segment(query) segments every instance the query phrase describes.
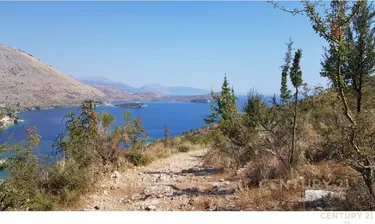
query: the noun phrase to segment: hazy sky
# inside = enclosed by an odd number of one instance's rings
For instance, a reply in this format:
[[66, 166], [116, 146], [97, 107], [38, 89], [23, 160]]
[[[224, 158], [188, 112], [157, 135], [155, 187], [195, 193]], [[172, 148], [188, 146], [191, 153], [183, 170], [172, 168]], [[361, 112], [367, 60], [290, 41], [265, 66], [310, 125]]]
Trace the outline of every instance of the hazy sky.
[[[290, 37], [295, 41], [295, 48], [303, 48], [302, 68], [305, 80], [311, 85], [319, 83], [325, 84], [326, 80], [319, 77], [323, 40], [313, 31], [307, 18], [300, 16], [293, 16], [275, 9], [269, 3], [263, 2], [0, 2], [0, 42], [25, 51], [69, 75], [78, 77], [89, 76], [103, 76], [116, 80], [122, 80], [137, 87], [150, 83], [159, 83], [169, 86], [188, 86], [207, 89], [219, 89], [225, 72], [237, 92], [246, 92], [253, 87], [263, 94], [278, 93], [280, 86], [280, 65], [282, 65], [287, 42]], [[285, 3], [292, 6], [300, 3]]]

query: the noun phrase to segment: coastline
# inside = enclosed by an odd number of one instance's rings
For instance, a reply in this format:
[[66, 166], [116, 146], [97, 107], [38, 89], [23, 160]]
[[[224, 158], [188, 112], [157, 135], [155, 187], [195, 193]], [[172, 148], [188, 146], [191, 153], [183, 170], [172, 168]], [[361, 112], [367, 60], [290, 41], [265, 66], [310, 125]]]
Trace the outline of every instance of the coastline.
[[[9, 128], [10, 126], [20, 123], [24, 122], [25, 121], [19, 118], [19, 117], [11, 115], [13, 116], [11, 116], [8, 115], [4, 116], [4, 117], [0, 119], [0, 130], [3, 129]], [[0, 163], [1, 165], [1, 161], [0, 159]]]

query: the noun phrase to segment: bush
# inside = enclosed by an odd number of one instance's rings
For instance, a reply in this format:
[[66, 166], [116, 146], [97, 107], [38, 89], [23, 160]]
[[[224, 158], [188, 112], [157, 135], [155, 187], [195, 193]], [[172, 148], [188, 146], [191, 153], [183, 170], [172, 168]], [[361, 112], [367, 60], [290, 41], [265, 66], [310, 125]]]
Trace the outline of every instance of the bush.
[[171, 142], [170, 147], [166, 147], [164, 143], [161, 141], [155, 141], [152, 143], [148, 145], [146, 153], [152, 160], [160, 158], [165, 158], [171, 156], [174, 152], [175, 154], [175, 150], [172, 146], [176, 145], [176, 141], [172, 138], [170, 144]]
[[353, 182], [349, 185], [349, 189], [346, 190], [346, 194], [344, 204], [344, 209], [348, 211], [374, 211], [375, 209], [375, 205], [370, 195], [366, 186], [360, 181], [356, 182]]
[[[5, 162], [1, 164], [0, 169], [9, 171], [9, 175], [5, 181], [0, 184], [0, 210], [52, 210], [76, 201], [83, 194], [89, 191], [99, 178], [101, 174], [107, 171], [107, 167], [113, 169], [122, 168], [130, 163], [136, 165], [144, 165], [151, 161], [150, 157], [144, 153], [146, 138], [145, 130], [139, 117], [132, 121], [130, 113], [124, 113], [125, 126], [117, 127], [110, 133], [109, 128], [115, 119], [112, 115], [104, 113], [97, 115], [94, 110], [96, 105], [91, 101], [86, 101], [81, 105], [82, 113], [78, 115], [71, 113], [65, 116], [66, 130], [57, 137], [54, 146], [57, 160], [43, 157], [37, 151], [41, 136], [36, 134], [36, 128], [27, 128], [27, 141], [16, 144], [6, 144], [0, 145], [0, 158], [6, 158]], [[119, 161], [120, 146], [131, 148]]]
[[272, 155], [268, 155], [264, 154], [265, 155], [258, 155], [256, 160], [253, 160], [249, 165], [244, 172], [243, 176], [243, 180], [248, 186], [253, 187], [258, 187], [260, 182], [263, 180], [276, 179], [283, 179], [288, 178], [289, 173], [284, 169], [284, 166], [281, 161]]
[[126, 160], [132, 164], [136, 166], [141, 166], [146, 165], [152, 162], [152, 160], [148, 155], [137, 150], [130, 150], [126, 152], [123, 155]]
[[181, 143], [178, 147], [178, 152], [188, 152], [192, 150], [193, 149], [193, 145], [189, 142], [185, 142]]

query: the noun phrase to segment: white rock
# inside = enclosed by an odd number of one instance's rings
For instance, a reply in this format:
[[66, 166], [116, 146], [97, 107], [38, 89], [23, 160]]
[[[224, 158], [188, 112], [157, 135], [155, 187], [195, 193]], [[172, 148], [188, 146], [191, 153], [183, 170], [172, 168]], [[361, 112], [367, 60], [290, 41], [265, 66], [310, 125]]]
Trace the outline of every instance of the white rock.
[[332, 194], [332, 192], [331, 191], [319, 190], [305, 190], [304, 199], [305, 201], [309, 202], [318, 200], [328, 196]]
[[136, 195], [132, 195], [131, 199], [134, 200], [139, 200], [143, 197], [139, 194], [134, 194]]
[[120, 178], [121, 176], [121, 174], [117, 171], [115, 171], [111, 174], [111, 178]]
[[159, 185], [155, 186], [149, 187], [144, 190], [144, 194], [147, 196], [151, 196], [164, 195], [169, 196], [173, 195], [173, 191], [171, 187], [168, 186]]

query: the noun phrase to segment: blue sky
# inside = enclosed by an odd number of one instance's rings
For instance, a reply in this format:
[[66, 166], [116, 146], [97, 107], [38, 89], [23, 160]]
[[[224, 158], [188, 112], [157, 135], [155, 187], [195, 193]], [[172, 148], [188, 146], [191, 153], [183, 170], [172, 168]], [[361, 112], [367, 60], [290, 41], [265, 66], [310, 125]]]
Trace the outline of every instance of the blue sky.
[[[293, 16], [275, 9], [269, 3], [263, 2], [1, 2], [0, 25], [0, 42], [24, 50], [68, 75], [79, 77], [90, 76], [103, 76], [116, 80], [121, 80], [136, 87], [151, 83], [159, 83], [169, 86], [188, 86], [206, 89], [219, 89], [225, 72], [237, 92], [245, 93], [253, 87], [263, 94], [278, 93], [280, 84], [280, 65], [282, 65], [287, 41], [291, 37], [295, 43], [295, 48], [303, 48], [302, 68], [305, 81], [310, 85], [325, 84], [326, 80], [319, 77], [323, 40], [313, 31], [307, 18], [300, 16]], [[300, 4], [287, 2], [287, 6], [291, 7]]]

